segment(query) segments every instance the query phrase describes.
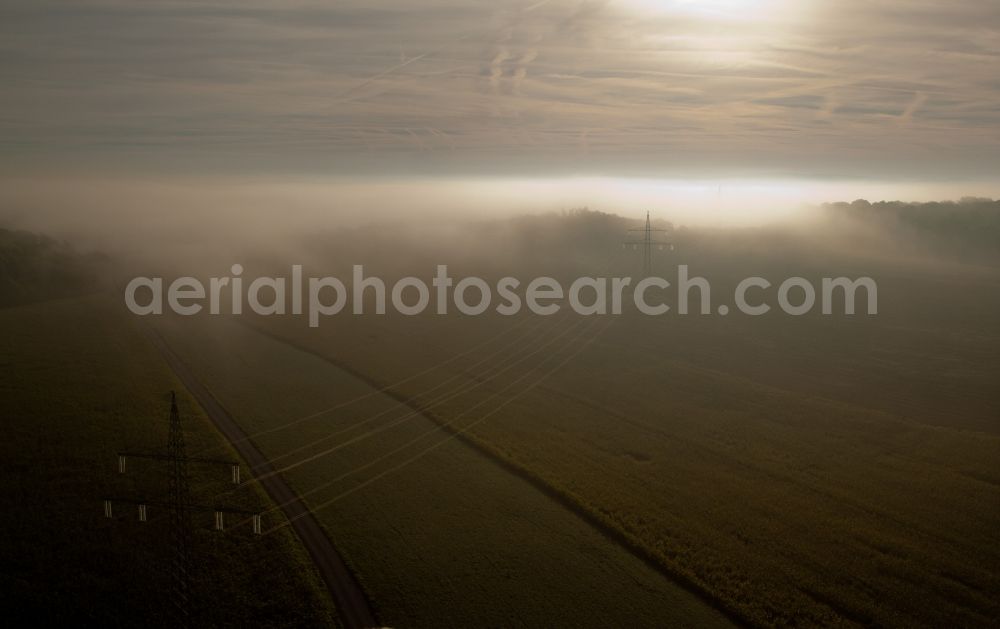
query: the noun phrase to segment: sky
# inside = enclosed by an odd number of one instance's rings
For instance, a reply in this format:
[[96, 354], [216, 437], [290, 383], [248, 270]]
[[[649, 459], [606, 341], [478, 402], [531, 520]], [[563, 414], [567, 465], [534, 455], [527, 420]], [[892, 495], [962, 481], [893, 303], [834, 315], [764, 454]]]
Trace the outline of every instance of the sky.
[[35, 179], [94, 173], [113, 178], [178, 176], [371, 180], [532, 181], [541, 188], [562, 180], [579, 191], [658, 190], [678, 201], [693, 189], [718, 200], [725, 190], [758, 190], [761, 200], [780, 186], [779, 196], [856, 198], [868, 189], [873, 195], [948, 198], [969, 194], [1000, 196], [1000, 3], [981, 0], [527, 0], [519, 2], [448, 0], [348, 0], [344, 1], [250, 0], [183, 2], [0, 0], [0, 169]]

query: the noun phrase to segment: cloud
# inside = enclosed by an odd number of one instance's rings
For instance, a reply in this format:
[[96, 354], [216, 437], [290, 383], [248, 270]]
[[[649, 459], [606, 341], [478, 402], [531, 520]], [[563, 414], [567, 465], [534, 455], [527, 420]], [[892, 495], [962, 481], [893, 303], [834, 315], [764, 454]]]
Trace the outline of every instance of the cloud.
[[723, 17], [683, 11], [643, 12], [639, 3], [557, 0], [500, 4], [460, 0], [350, 0], [334, 4], [280, 0], [151, 3], [27, 0], [4, 3], [0, 11], [0, 77], [0, 161], [10, 167], [104, 165], [209, 169], [309, 171], [535, 173], [539, 167], [610, 174], [763, 170], [784, 175], [847, 176], [872, 173], [910, 177], [995, 174], [1000, 158], [1000, 8], [975, 0], [942, 3], [925, 0], [768, 0], [772, 13]]

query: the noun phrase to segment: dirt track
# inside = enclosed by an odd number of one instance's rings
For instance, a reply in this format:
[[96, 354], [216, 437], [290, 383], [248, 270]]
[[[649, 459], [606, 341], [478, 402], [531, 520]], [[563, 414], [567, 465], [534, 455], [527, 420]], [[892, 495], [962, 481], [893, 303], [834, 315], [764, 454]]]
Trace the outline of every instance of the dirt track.
[[245, 434], [236, 422], [207, 389], [199, 382], [158, 333], [152, 330], [150, 336], [173, 371], [202, 407], [217, 427], [250, 466], [254, 476], [262, 479], [260, 483], [274, 502], [280, 505], [294, 530], [309, 553], [332, 595], [338, 615], [347, 628], [375, 627], [379, 625], [367, 597], [345, 564], [325, 532], [296, 494], [279, 475], [269, 475], [273, 470], [269, 462], [251, 442], [245, 439]]

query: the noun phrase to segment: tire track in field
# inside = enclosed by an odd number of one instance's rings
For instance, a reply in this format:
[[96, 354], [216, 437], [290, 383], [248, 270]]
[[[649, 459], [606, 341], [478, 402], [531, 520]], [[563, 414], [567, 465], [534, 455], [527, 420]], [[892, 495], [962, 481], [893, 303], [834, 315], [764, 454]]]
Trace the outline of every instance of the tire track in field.
[[317, 358], [339, 369], [372, 387], [383, 390], [383, 394], [423, 416], [440, 427], [443, 433], [470, 448], [504, 471], [517, 477], [571, 513], [610, 541], [666, 579], [694, 596], [738, 626], [746, 626], [747, 622], [736, 610], [727, 606], [699, 583], [682, 572], [671, 569], [653, 552], [644, 546], [639, 539], [603, 519], [599, 514], [581, 503], [559, 488], [552, 485], [529, 469], [495, 451], [487, 444], [468, 434], [460, 428], [452, 425], [416, 400], [385, 386], [367, 373], [359, 371], [349, 364], [333, 358], [319, 351], [237, 318], [237, 323], [260, 335]]

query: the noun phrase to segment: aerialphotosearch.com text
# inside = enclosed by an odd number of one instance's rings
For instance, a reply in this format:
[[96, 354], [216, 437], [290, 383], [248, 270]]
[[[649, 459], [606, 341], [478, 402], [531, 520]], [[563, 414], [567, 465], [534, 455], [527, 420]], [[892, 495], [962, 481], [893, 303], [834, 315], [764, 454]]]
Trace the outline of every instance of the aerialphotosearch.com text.
[[[638, 312], [647, 315], [681, 314], [728, 315], [732, 307], [724, 302], [713, 307], [711, 285], [706, 278], [690, 274], [687, 265], [678, 265], [673, 280], [662, 277], [579, 277], [566, 285], [551, 277], [536, 277], [525, 283], [514, 277], [504, 277], [492, 284], [478, 277], [451, 278], [446, 265], [438, 265], [430, 284], [417, 277], [406, 277], [388, 283], [377, 277], [365, 275], [363, 265], [354, 265], [349, 283], [332, 276], [304, 278], [301, 265], [293, 265], [288, 277], [261, 276], [251, 279], [243, 277], [243, 266], [234, 264], [230, 276], [209, 278], [207, 284], [196, 277], [179, 277], [167, 283], [160, 277], [136, 277], [126, 285], [124, 298], [129, 311], [137, 315], [160, 315], [165, 303], [171, 312], [181, 315], [194, 315], [207, 310], [211, 314], [242, 314], [245, 308], [259, 315], [308, 315], [310, 328], [319, 326], [322, 318], [344, 313], [385, 315], [388, 307], [403, 315], [418, 315], [430, 309], [442, 316], [452, 308], [465, 315], [478, 316], [492, 309], [502, 315], [516, 315], [526, 307], [533, 315], [551, 316], [567, 306], [580, 315], [619, 315], [630, 301]], [[867, 315], [877, 314], [877, 283], [871, 278], [823, 278], [816, 284], [802, 277], [790, 277], [774, 284], [766, 278], [753, 276], [739, 281], [732, 292], [732, 305], [742, 314], [758, 317], [774, 310], [797, 317], [814, 311], [826, 315], [837, 314], [855, 315], [856, 302], [865, 301]]]

